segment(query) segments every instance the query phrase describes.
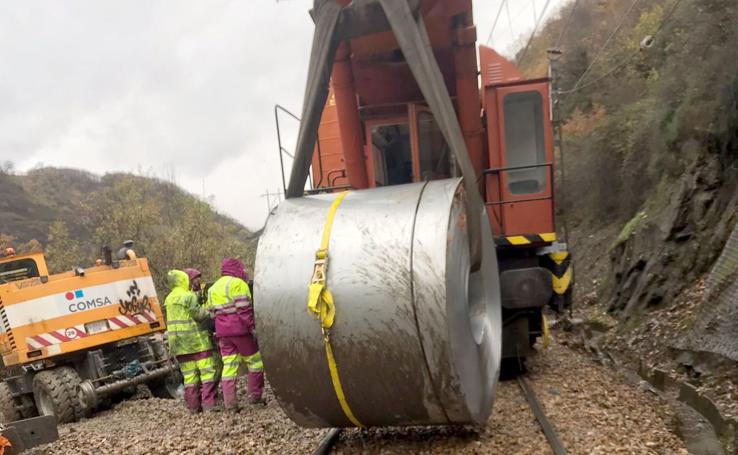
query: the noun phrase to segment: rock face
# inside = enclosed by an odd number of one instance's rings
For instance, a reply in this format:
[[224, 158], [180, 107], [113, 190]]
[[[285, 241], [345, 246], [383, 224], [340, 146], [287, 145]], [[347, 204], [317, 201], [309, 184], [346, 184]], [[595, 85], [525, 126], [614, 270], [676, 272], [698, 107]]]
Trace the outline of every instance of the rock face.
[[725, 162], [718, 153], [704, 154], [692, 164], [679, 180], [667, 202], [660, 203], [652, 201], [651, 208], [640, 214], [628, 224], [610, 251], [611, 269], [611, 278], [605, 294], [609, 297], [608, 310], [620, 314], [623, 319], [629, 319], [641, 313], [649, 307], [673, 300], [684, 288], [708, 270], [720, 253], [738, 217], [738, 195], [736, 191], [738, 171], [720, 163]]

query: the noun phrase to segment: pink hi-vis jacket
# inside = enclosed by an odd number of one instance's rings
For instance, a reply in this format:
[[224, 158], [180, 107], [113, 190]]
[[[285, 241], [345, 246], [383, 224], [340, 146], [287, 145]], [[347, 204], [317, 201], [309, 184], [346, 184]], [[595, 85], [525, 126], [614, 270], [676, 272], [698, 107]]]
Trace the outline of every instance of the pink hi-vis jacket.
[[215, 329], [217, 337], [243, 336], [252, 333], [255, 327], [253, 305], [250, 291], [247, 283], [240, 278], [229, 276], [222, 276], [210, 288], [208, 292], [208, 298], [205, 306], [215, 320]]

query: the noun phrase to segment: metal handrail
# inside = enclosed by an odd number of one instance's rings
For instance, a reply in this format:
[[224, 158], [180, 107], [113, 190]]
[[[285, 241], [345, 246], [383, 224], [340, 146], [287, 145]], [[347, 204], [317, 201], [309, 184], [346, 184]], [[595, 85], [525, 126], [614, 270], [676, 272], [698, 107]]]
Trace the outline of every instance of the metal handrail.
[[[554, 199], [554, 181], [553, 162], [548, 162], [534, 165], [517, 166], [494, 168], [485, 169], [482, 173], [483, 176], [521, 170], [544, 168], [542, 167], [548, 168], [550, 187], [550, 196], [528, 198], [522, 199], [512, 199], [489, 202], [485, 202], [485, 206], [502, 206], [507, 204], [520, 203], [526, 203], [538, 201], [552, 201], [551, 206], [551, 215], [553, 220], [555, 216]], [[502, 222], [497, 215], [496, 211], [493, 211], [493, 214], [501, 226]]]
[[[295, 114], [279, 104], [275, 104], [274, 111], [277, 135], [281, 174], [284, 194], [286, 194], [287, 189], [283, 156], [285, 154], [294, 160], [294, 155], [292, 154], [283, 146], [281, 134], [279, 113], [282, 112], [288, 115], [299, 123], [302, 120]], [[322, 156], [319, 135], [316, 135], [316, 141], [318, 152], [318, 162], [320, 175], [320, 179], [317, 185], [318, 187], [322, 184], [323, 178], [323, 173]], [[310, 176], [309, 181], [311, 190], [314, 190], [312, 174]]]
[[547, 163], [537, 164], [533, 165], [517, 166], [510, 167], [492, 168], [484, 170], [483, 173], [485, 175], [497, 173], [513, 171], [531, 169], [543, 167], [553, 168], [553, 162], [549, 162]]
[[350, 185], [341, 185], [337, 186], [323, 187], [313, 189], [305, 192], [309, 195], [339, 191], [352, 190], [355, 189]]

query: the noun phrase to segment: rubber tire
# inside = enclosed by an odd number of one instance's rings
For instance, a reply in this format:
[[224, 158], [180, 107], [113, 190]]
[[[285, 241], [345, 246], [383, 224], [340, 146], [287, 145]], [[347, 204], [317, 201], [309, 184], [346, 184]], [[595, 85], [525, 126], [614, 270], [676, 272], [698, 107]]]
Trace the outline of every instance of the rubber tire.
[[0, 419], [1, 423], [6, 424], [21, 419], [21, 415], [16, 406], [9, 387], [5, 382], [0, 382]]
[[56, 416], [58, 423], [68, 423], [76, 421], [83, 416], [83, 410], [77, 394], [77, 387], [80, 382], [79, 376], [74, 369], [67, 367], [62, 367], [54, 369], [43, 371], [36, 374], [33, 379], [33, 388], [34, 396], [39, 414], [43, 415], [44, 411], [41, 401], [45, 395], [48, 399], [53, 410], [52, 414]]
[[60, 367], [55, 370], [61, 377], [72, 395], [73, 406], [74, 406], [75, 421], [79, 420], [80, 418], [89, 416], [91, 411], [84, 408], [78, 397], [78, 388], [82, 381], [76, 370], [70, 367]]

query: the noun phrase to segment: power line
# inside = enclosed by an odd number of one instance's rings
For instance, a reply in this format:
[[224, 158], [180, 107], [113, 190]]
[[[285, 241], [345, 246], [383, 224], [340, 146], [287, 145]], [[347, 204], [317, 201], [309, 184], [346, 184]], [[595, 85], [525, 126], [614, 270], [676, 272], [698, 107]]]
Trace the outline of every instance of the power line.
[[634, 57], [640, 53], [640, 49], [633, 53], [619, 64], [609, 70], [605, 73], [594, 80], [588, 83], [583, 85], [577, 86], [569, 90], [559, 91], [559, 94], [563, 95], [572, 93], [594, 85], [627, 65]]
[[510, 34], [511, 38], [514, 37], [514, 30], [510, 9], [509, 2], [505, 1], [505, 6], [508, 23], [510, 31]]
[[556, 43], [555, 48], [560, 48], [562, 41], [569, 26], [573, 18], [577, 8], [581, 0], [576, 0], [566, 21], [564, 25], [560, 35]]
[[487, 40], [485, 44], [489, 45], [492, 39], [495, 30], [499, 19], [501, 15], [503, 8], [507, 3], [507, 0], [502, 0], [502, 1], [491, 30]]
[[[521, 64], [526, 56], [532, 42], [546, 12], [548, 7], [550, 4], [551, 0], [547, 0], [540, 15], [536, 21], [534, 28], [525, 47], [521, 56], [518, 60], [518, 64]], [[534, 6], [535, 9], [535, 3]]]
[[635, 7], [642, 0], [635, 0], [621, 18], [620, 21], [601, 48], [599, 50], [592, 62], [579, 79], [572, 90], [573, 91], [578, 90], [579, 86], [583, 81], [597, 62], [598, 62], [604, 51], [620, 30], [625, 23], [626, 19]]
[[[640, 53], [641, 48], [639, 48], [620, 63], [603, 74], [596, 79], [583, 85], [579, 85], [582, 81], [583, 77], [579, 79], [572, 89], [558, 92], [560, 94], [566, 95], [594, 85], [624, 67], [633, 60], [634, 57]], [[683, 0], [676, 0], [672, 8], [661, 21], [659, 25], [652, 35], [650, 37], [652, 43], [672, 18], [677, 9]]]

